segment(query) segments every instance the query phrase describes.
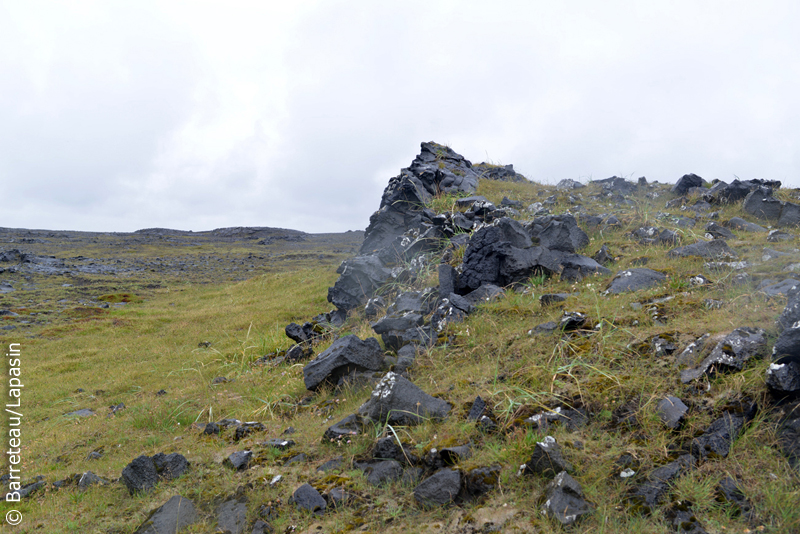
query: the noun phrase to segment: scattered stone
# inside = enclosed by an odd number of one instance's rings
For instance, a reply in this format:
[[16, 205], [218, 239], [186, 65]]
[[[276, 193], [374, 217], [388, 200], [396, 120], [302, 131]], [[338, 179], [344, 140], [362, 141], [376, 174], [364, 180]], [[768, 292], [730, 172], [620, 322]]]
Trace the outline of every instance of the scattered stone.
[[558, 323], [551, 321], [547, 321], [549, 322], [542, 323], [536, 326], [532, 329], [528, 331], [528, 335], [532, 336], [540, 334], [546, 334], [555, 332], [558, 328]]
[[368, 338], [362, 341], [356, 335], [349, 335], [338, 339], [327, 349], [303, 368], [305, 387], [313, 391], [325, 383], [336, 385], [340, 378], [354, 371], [378, 371], [382, 369], [384, 364], [384, 356], [378, 341], [374, 338]]
[[785, 361], [780, 358], [777, 362], [771, 363], [766, 372], [766, 382], [767, 386], [773, 395], [780, 397], [794, 397], [800, 395], [800, 362], [789, 360]]
[[714, 222], [709, 222], [705, 227], [705, 231], [708, 238], [709, 235], [711, 239], [734, 239], [735, 236], [731, 230]]
[[556, 293], [554, 294], [545, 294], [540, 296], [539, 300], [542, 306], [548, 306], [563, 302], [570, 296], [568, 293]]
[[666, 519], [671, 523], [675, 531], [681, 534], [708, 534], [699, 522], [686, 503], [680, 502], [674, 505], [665, 512]]
[[130, 494], [143, 493], [149, 491], [155, 487], [159, 480], [158, 472], [152, 458], [143, 455], [136, 458], [123, 469], [122, 474], [122, 480], [128, 489]]
[[83, 409], [71, 412], [65, 414], [66, 417], [89, 417], [95, 415], [95, 412], [90, 409]]
[[467, 416], [467, 421], [477, 421], [486, 414], [487, 410], [487, 406], [485, 401], [478, 395], [474, 401]]
[[714, 421], [706, 430], [703, 434], [693, 439], [691, 445], [691, 449], [692, 455], [699, 459], [704, 460], [708, 458], [726, 458], [735, 439], [736, 439], [747, 421], [752, 418], [752, 414], [745, 413], [741, 415], [737, 415], [732, 412], [725, 412], [722, 417]]
[[556, 189], [560, 191], [570, 191], [581, 188], [585, 187], [585, 185], [577, 181], [570, 179], [561, 179], [556, 185]]
[[684, 417], [688, 410], [688, 408], [679, 398], [672, 396], [667, 396], [658, 403], [657, 408], [658, 415], [667, 427], [674, 430], [678, 429], [684, 421]]
[[418, 485], [414, 490], [414, 496], [417, 502], [424, 506], [441, 506], [454, 502], [461, 489], [461, 472], [448, 468], [442, 468]]
[[262, 423], [258, 422], [246, 422], [240, 424], [236, 426], [234, 433], [234, 441], [239, 441], [249, 435], [255, 432], [262, 432], [266, 430], [266, 428]]
[[168, 455], [163, 453], [159, 453], [151, 457], [160, 478], [166, 480], [171, 480], [179, 477], [185, 473], [189, 467], [189, 462], [184, 456], [178, 453], [172, 453]]
[[572, 525], [585, 515], [592, 512], [592, 507], [585, 499], [580, 484], [571, 477], [566, 471], [562, 471], [547, 486], [545, 492], [545, 501], [542, 509], [542, 513], [556, 519], [564, 526]]
[[194, 503], [190, 500], [181, 496], [173, 496], [164, 505], [153, 511], [137, 530], [134, 534], [173, 534], [188, 526], [198, 522], [200, 518]]
[[243, 471], [247, 469], [252, 458], [252, 452], [248, 450], [237, 451], [228, 456], [223, 463], [226, 466], [236, 471]]
[[479, 499], [491, 491], [497, 486], [501, 469], [500, 465], [496, 464], [488, 467], [477, 467], [466, 472], [463, 476], [462, 490], [458, 500], [469, 502]]
[[795, 236], [783, 231], [778, 229], [774, 229], [769, 231], [767, 238], [767, 242], [779, 242], [786, 241], [794, 239]]
[[79, 489], [84, 490], [88, 489], [91, 485], [103, 485], [108, 484], [108, 481], [91, 472], [92, 471], [86, 471], [79, 479], [77, 484]]
[[374, 486], [380, 486], [398, 479], [403, 475], [403, 468], [399, 461], [393, 460], [386, 460], [368, 464], [364, 467], [368, 483]]
[[334, 442], [348, 439], [363, 432], [367, 421], [360, 414], [351, 414], [339, 422], [333, 425], [326, 430], [323, 436], [323, 441]]
[[298, 508], [304, 509], [317, 515], [323, 515], [326, 509], [327, 504], [324, 498], [320, 495], [318, 491], [309, 484], [306, 483], [296, 489], [292, 496], [292, 500]]
[[727, 244], [723, 239], [715, 239], [711, 241], [699, 241], [693, 244], [676, 248], [668, 252], [669, 257], [685, 257], [698, 256], [704, 258], [718, 260], [728, 258], [737, 258], [736, 254]]
[[588, 420], [586, 411], [582, 409], [566, 409], [558, 406], [550, 410], [545, 411], [526, 418], [522, 423], [533, 426], [540, 430], [545, 430], [549, 429], [551, 425], [559, 424], [567, 428], [568, 430], [573, 431], [584, 426]]
[[772, 196], [772, 192], [771, 188], [761, 187], [751, 191], [743, 201], [742, 208], [745, 212], [759, 219], [771, 221], [777, 221], [780, 217], [783, 206], [782, 202]]
[[735, 515], [741, 515], [748, 518], [752, 518], [752, 506], [740, 488], [736, 480], [729, 476], [721, 480], [716, 490], [716, 497], [718, 501], [730, 504], [735, 511]]
[[210, 422], [205, 425], [203, 432], [204, 435], [219, 435], [220, 431], [220, 427], [216, 424], [218, 423]]
[[635, 268], [621, 271], [613, 278], [605, 292], [607, 294], [618, 294], [630, 291], [636, 291], [652, 287], [661, 283], [667, 279], [666, 275], [657, 271], [645, 268]]
[[681, 379], [682, 383], [688, 383], [699, 378], [705, 374], [709, 374], [718, 371], [741, 371], [748, 360], [753, 357], [762, 354], [766, 348], [765, 330], [751, 327], [739, 327], [717, 344], [708, 357], [704, 359], [698, 367], [681, 371]]
[[407, 379], [392, 372], [388, 372], [372, 392], [371, 398], [359, 408], [359, 414], [382, 424], [403, 425], [416, 424], [427, 418], [442, 419], [450, 412], [450, 405], [444, 401], [431, 396], [424, 392]]
[[294, 363], [310, 359], [314, 355], [313, 350], [307, 344], [296, 344], [286, 350], [284, 358], [286, 362]]
[[525, 472], [529, 474], [539, 474], [547, 478], [553, 478], [559, 473], [573, 470], [572, 465], [563, 458], [560, 448], [555, 439], [550, 436], [546, 436], [543, 442], [537, 442], [530, 460], [526, 463]]
[[663, 499], [668, 492], [672, 481], [682, 474], [686, 470], [695, 466], [695, 460], [692, 455], [686, 454], [681, 456], [676, 460], [662, 467], [656, 469], [648, 475], [647, 480], [632, 490], [629, 499], [634, 508], [642, 511], [649, 512], [655, 510], [657, 506]]
[[559, 329], [564, 332], [569, 332], [582, 329], [587, 325], [588, 319], [586, 315], [580, 312], [564, 312], [559, 322]]
[[452, 466], [456, 465], [462, 461], [471, 457], [472, 453], [471, 444], [467, 444], [459, 446], [443, 448], [438, 453], [439, 456], [444, 466]]
[[703, 179], [695, 174], [686, 174], [680, 178], [672, 188], [671, 193], [678, 195], [684, 195], [689, 192], [690, 189], [698, 187], [703, 187]]
[[603, 244], [596, 254], [591, 257], [600, 264], [606, 266], [611, 264], [615, 261], [613, 256], [607, 246], [608, 245]]
[[247, 503], [234, 499], [224, 502], [217, 507], [215, 511], [217, 519], [217, 531], [225, 532], [231, 534], [244, 534], [247, 522]]
[[698, 274], [689, 278], [689, 282], [691, 286], [705, 286], [713, 284], [707, 277], [702, 274]]
[[749, 232], [768, 232], [767, 228], [765, 228], [757, 224], [750, 222], [738, 217], [733, 217], [727, 222], [727, 226], [736, 229]]
[[276, 449], [282, 451], [286, 451], [292, 447], [296, 444], [293, 440], [285, 440], [277, 438], [274, 438], [260, 443], [260, 445], [266, 447]]
[[257, 519], [254, 524], [252, 529], [251, 534], [271, 534], [275, 531], [270, 525], [270, 524], [266, 522], [261, 519]]

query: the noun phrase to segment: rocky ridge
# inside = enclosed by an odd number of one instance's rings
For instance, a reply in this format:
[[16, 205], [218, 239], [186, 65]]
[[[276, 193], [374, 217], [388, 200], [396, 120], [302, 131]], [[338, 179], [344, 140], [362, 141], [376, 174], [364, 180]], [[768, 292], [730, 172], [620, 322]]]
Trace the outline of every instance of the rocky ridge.
[[[539, 509], [480, 522], [459, 519], [452, 532], [523, 531], [543, 516], [550, 526], [579, 524], [601, 511], [586, 493], [598, 478], [579, 452], [604, 438], [586, 430], [592, 424], [628, 444], [647, 438], [649, 412], [675, 439], [660, 465], [645, 464], [627, 451], [619, 455], [607, 484], [627, 487], [619, 506], [631, 514], [664, 519], [675, 532], [707, 532], [690, 502], [673, 500], [674, 485], [695, 475], [720, 479], [714, 491], [727, 508], [745, 517], [753, 528], [764, 523], [738, 479], [727, 474], [739, 470], [726, 462], [739, 438], [758, 417], [769, 422], [794, 477], [800, 468], [800, 280], [794, 276], [798, 250], [764, 251], [758, 266], [734, 232], [756, 232], [783, 244], [797, 239], [792, 233], [778, 234], [739, 217], [722, 218], [726, 210], [740, 209], [745, 215], [792, 231], [798, 206], [774, 196], [781, 183], [759, 180], [707, 183], [696, 175], [685, 175], [672, 187], [615, 177], [586, 184], [567, 180], [546, 191], [554, 194], [527, 205], [507, 197], [498, 206], [478, 194], [479, 179], [522, 180], [510, 167], [476, 167], [449, 147], [423, 142], [420, 155], [388, 185], [366, 231], [358, 255], [343, 261], [327, 297], [335, 309], [285, 329], [294, 346], [262, 358], [259, 365], [303, 364], [304, 384], [309, 391], [344, 390], [364, 396], [362, 406], [330, 425], [320, 436], [323, 446], [336, 445], [383, 428], [369, 450], [346, 467], [361, 471], [375, 491], [391, 483], [407, 484], [419, 509], [463, 507], [487, 501], [507, 478], [542, 481]], [[624, 398], [612, 411], [584, 398], [582, 389], [545, 393], [506, 418], [477, 394], [466, 407], [415, 384], [417, 359], [438, 347], [444, 352], [461, 346], [457, 329], [492, 306], [513, 311], [512, 300], [531, 297], [546, 280], [596, 295], [596, 299], [628, 299], [636, 318], [621, 310], [615, 316], [569, 306], [575, 292], [541, 293], [536, 305], [560, 313], [558, 320], [536, 324], [516, 337], [572, 351], [560, 376], [569, 377], [575, 367], [591, 367], [585, 347], [598, 348], [606, 332], [639, 327], [644, 322], [661, 332], [645, 339], [630, 337], [623, 356], [660, 360], [670, 369], [672, 393], [655, 399], [650, 413], [642, 396]], [[680, 300], [689, 300], [691, 288], [708, 292], [712, 288], [747, 288], [747, 294], [787, 301], [769, 332], [734, 314], [731, 329], [694, 335], [679, 333], [681, 318], [670, 314]], [[511, 440], [521, 434], [537, 437], [515, 466], [470, 462], [482, 444], [466, 440], [420, 450], [395, 430], [416, 425], [440, 425], [459, 417], [476, 438]], [[613, 247], [589, 237], [622, 231], [623, 213], [599, 213], [581, 207], [619, 205], [635, 211], [640, 197], [663, 203], [665, 209], [679, 209], [682, 215], [659, 214], [653, 222], [635, 218], [627, 239], [641, 251], [663, 251], [663, 256], [703, 270], [690, 276], [650, 261], [657, 253], [623, 260]], [[312, 480], [284, 494], [286, 502], [321, 519], [364, 504], [365, 496], [335, 477], [332, 483]], [[131, 493], [148, 491], [191, 468], [183, 457], [162, 454], [135, 458], [120, 477]], [[237, 495], [214, 508], [219, 526], [230, 532], [270, 532], [276, 508], [267, 506], [256, 520], [248, 522], [244, 495]], [[192, 524], [202, 506], [177, 495], [158, 508], [137, 532], [163, 532], [159, 524]], [[229, 455], [223, 465], [239, 473], [261, 464], [276, 450], [289, 451], [296, 444], [289, 439], [273, 438]], [[204, 426], [201, 434], [239, 441], [264, 431], [262, 423], [223, 420]], [[746, 391], [722, 390], [713, 381], [743, 373], [759, 361], [768, 361], [759, 386]], [[357, 320], [368, 320], [375, 337], [340, 335]], [[452, 197], [455, 209], [438, 211], [430, 207], [435, 198]], [[702, 413], [710, 423], [686, 433], [687, 420]], [[701, 304], [710, 310], [733, 304], [707, 297]], [[551, 214], [565, 200], [573, 209]], [[317, 355], [314, 349], [333, 338], [333, 342]], [[761, 266], [778, 261], [784, 270]], [[555, 434], [581, 437], [557, 440]]]

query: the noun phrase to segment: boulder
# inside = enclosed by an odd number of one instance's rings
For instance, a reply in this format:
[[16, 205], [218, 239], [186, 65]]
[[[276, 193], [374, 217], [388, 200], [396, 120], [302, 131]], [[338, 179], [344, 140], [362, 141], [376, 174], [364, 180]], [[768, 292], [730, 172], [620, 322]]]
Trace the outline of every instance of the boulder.
[[667, 279], [666, 275], [657, 271], [645, 268], [635, 268], [623, 270], [617, 273], [610, 283], [605, 292], [607, 294], [618, 294], [630, 291], [636, 291], [649, 288], [658, 285]]
[[357, 256], [343, 262], [337, 270], [340, 277], [328, 291], [328, 301], [341, 310], [348, 311], [361, 306], [381, 287], [394, 278], [391, 270], [384, 266], [377, 256]]
[[782, 330], [790, 328], [800, 320], [800, 283], [798, 283], [796, 288], [789, 288], [786, 294], [787, 298], [787, 304], [777, 321], [779, 329]]
[[683, 383], [688, 383], [699, 378], [704, 374], [719, 371], [741, 371], [748, 360], [755, 356], [762, 355], [766, 350], [766, 338], [764, 329], [748, 327], [741, 327], [734, 330], [715, 346], [710, 355], [703, 360], [698, 367], [691, 369], [686, 369], [681, 372], [680, 378]]
[[711, 241], [699, 241], [693, 244], [676, 248], [668, 252], [669, 257], [684, 257], [697, 256], [709, 259], [737, 258], [736, 254], [727, 244], [723, 239], [715, 239]]
[[551, 273], [560, 271], [559, 256], [542, 247], [530, 247], [530, 239], [519, 224], [509, 219], [507, 225], [495, 225], [482, 228], [473, 234], [464, 256], [462, 271], [455, 285], [455, 292], [464, 295], [479, 288], [483, 283], [490, 283], [500, 287], [527, 280], [536, 270]]
[[159, 480], [158, 472], [152, 458], [143, 455], [136, 458], [125, 467], [122, 472], [122, 480], [131, 495], [149, 491], [155, 487]]
[[780, 295], [787, 295], [792, 290], [800, 286], [800, 281], [793, 278], [788, 278], [777, 283], [775, 280], [768, 280], [762, 281], [758, 288], [760, 291], [768, 296], [773, 297]]
[[360, 250], [360, 254], [369, 254], [384, 249], [410, 229], [419, 227], [422, 221], [425, 204], [435, 196], [441, 193], [473, 193], [477, 187], [478, 175], [472, 168], [471, 163], [448, 147], [431, 142], [421, 143], [421, 152], [407, 169], [402, 169], [400, 175], [391, 179], [384, 191], [379, 210], [370, 217], [370, 223], [365, 233], [365, 239]]
[[[576, 281], [594, 275], [606, 275], [611, 274], [611, 270], [601, 265], [593, 259], [582, 255], [570, 253], [560, 253], [561, 255], [558, 261], [561, 268], [561, 280], [572, 281]], [[560, 254], [555, 251], [550, 254]]]
[[679, 477], [683, 473], [694, 466], [696, 462], [692, 455], [687, 454], [681, 456], [676, 460], [662, 467], [656, 469], [649, 474], [644, 482], [634, 488], [629, 495], [629, 500], [634, 508], [646, 512], [654, 511], [667, 494], [671, 486], [672, 481]]
[[380, 486], [398, 479], [403, 475], [403, 467], [400, 462], [393, 460], [384, 460], [378, 462], [370, 463], [365, 466], [365, 471], [368, 483], [374, 486]]
[[766, 383], [771, 393], [777, 397], [793, 397], [800, 396], [800, 362], [783, 358], [771, 364], [766, 372]]
[[540, 231], [536, 232], [535, 237], [539, 239], [539, 244], [544, 247], [553, 250], [573, 253], [589, 244], [589, 239], [587, 235], [577, 224], [577, 222], [572, 215], [560, 215], [552, 218]]
[[745, 198], [742, 205], [742, 209], [747, 213], [761, 220], [776, 221], [780, 218], [783, 206], [782, 202], [772, 196], [772, 189], [764, 187], [760, 187], [751, 191]]
[[605, 266], [614, 263], [614, 257], [611, 253], [607, 246], [608, 245], [603, 244], [596, 254], [591, 257], [600, 264]]
[[703, 434], [693, 439], [691, 443], [691, 449], [692, 455], [699, 459], [716, 458], [725, 458], [729, 453], [734, 440], [736, 439], [749, 418], [748, 414], [738, 415], [731, 412], [725, 412], [722, 417], [716, 420], [707, 428]]
[[525, 473], [532, 474], [538, 474], [548, 478], [553, 478], [559, 473], [573, 470], [573, 466], [563, 458], [560, 448], [555, 439], [550, 436], [546, 436], [544, 440], [536, 443], [533, 454], [525, 465]]
[[669, 428], [675, 430], [681, 426], [688, 408], [679, 398], [672, 396], [667, 396], [658, 403], [656, 410], [663, 423]]
[[533, 241], [538, 240], [540, 245], [548, 249], [574, 253], [588, 245], [590, 241], [587, 234], [579, 227], [573, 215], [569, 214], [561, 214], [563, 215], [538, 217], [524, 227]]
[[199, 522], [200, 517], [194, 503], [190, 500], [181, 496], [172, 496], [165, 504], [153, 511], [134, 533], [137, 534], [173, 534], [192, 524]]
[[231, 534], [244, 534], [247, 522], [247, 503], [235, 499], [231, 499], [222, 503], [216, 508], [215, 512], [217, 519], [217, 531], [225, 532]]
[[478, 467], [468, 471], [462, 475], [462, 489], [458, 499], [461, 501], [467, 502], [479, 499], [487, 493], [491, 491], [498, 485], [501, 466], [496, 464], [488, 467]]
[[454, 502], [461, 489], [461, 475], [460, 471], [447, 468], [442, 468], [419, 484], [414, 490], [414, 496], [417, 502], [424, 506], [441, 506]]
[[326, 383], [336, 385], [340, 378], [354, 371], [380, 371], [384, 365], [384, 354], [376, 338], [368, 338], [363, 341], [354, 335], [348, 335], [337, 340], [303, 368], [305, 387], [313, 391]]
[[800, 205], [794, 204], [786, 201], [783, 206], [778, 220], [776, 224], [779, 227], [795, 227], [800, 226]]
[[388, 372], [372, 392], [371, 398], [360, 407], [358, 412], [365, 417], [381, 424], [404, 425], [416, 424], [427, 418], [442, 419], [446, 417], [451, 407], [447, 402], [429, 395], [405, 378], [393, 372]]
[[704, 229], [707, 236], [710, 235], [712, 239], [733, 239], [736, 237], [731, 230], [714, 222], [711, 222], [706, 225]]
[[717, 487], [715, 494], [718, 501], [731, 504], [736, 512], [734, 515], [741, 515], [752, 519], [752, 506], [744, 494], [736, 480], [729, 476], [722, 479]]
[[545, 489], [545, 501], [541, 511], [546, 515], [554, 518], [559, 521], [562, 525], [567, 526], [574, 524], [585, 515], [592, 512], [592, 508], [585, 498], [580, 484], [571, 477], [566, 471], [561, 471]]
[[248, 468], [252, 457], [252, 451], [246, 450], [233, 452], [223, 461], [223, 465], [237, 471], [243, 471]]
[[585, 187], [584, 184], [571, 179], [561, 179], [556, 185], [556, 189], [560, 191], [572, 191], [572, 190]]
[[671, 192], [677, 195], [684, 195], [688, 193], [690, 189], [695, 188], [703, 187], [703, 179], [695, 174], [686, 174], [679, 179], [676, 184], [672, 187]]
[[163, 453], [158, 453], [152, 457], [153, 462], [160, 478], [166, 480], [171, 480], [179, 477], [187, 471], [189, 467], [188, 460], [182, 455], [178, 453], [172, 453], [167, 455]]
[[515, 171], [512, 164], [502, 166], [484, 162], [477, 164], [473, 164], [472, 169], [483, 179], [488, 179], [500, 181], [519, 182], [526, 182], [527, 178]]
[[292, 501], [298, 508], [303, 509], [318, 515], [323, 515], [326, 509], [327, 504], [325, 500], [314, 487], [306, 483], [296, 489], [292, 496]]
[[750, 222], [738, 217], [733, 217], [727, 222], [727, 226], [735, 229], [750, 232], [768, 232], [767, 228], [765, 228], [757, 224]]
[[357, 414], [352, 414], [328, 428], [323, 435], [323, 441], [336, 442], [348, 439], [352, 436], [361, 434], [366, 426], [367, 422], [363, 417]]

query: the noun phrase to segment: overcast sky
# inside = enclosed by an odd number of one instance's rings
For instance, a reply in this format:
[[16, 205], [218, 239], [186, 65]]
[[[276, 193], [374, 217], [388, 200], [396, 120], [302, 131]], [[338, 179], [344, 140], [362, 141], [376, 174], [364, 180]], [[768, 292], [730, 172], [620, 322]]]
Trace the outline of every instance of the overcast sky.
[[614, 175], [668, 182], [692, 171], [706, 179], [765, 178], [800, 187], [800, 2], [706, 1], [675, 2], [545, 1], [279, 1], [227, 2], [129, 1], [48, 2], [0, 0], [0, 226], [103, 231], [164, 227], [198, 231], [228, 226], [273, 226], [316, 232], [364, 229], [388, 180], [413, 161], [421, 141], [445, 142], [472, 162], [511, 163], [531, 180], [553, 183], [563, 178], [598, 179]]

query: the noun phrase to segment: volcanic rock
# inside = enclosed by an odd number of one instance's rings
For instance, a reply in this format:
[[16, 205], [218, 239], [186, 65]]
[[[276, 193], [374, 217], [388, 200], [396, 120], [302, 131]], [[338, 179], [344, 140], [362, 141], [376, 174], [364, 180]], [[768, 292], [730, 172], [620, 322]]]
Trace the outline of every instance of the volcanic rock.
[[325, 383], [336, 385], [341, 377], [355, 371], [378, 371], [382, 369], [384, 364], [384, 356], [378, 341], [374, 338], [368, 338], [362, 341], [356, 335], [348, 335], [337, 340], [303, 368], [305, 388], [313, 391]]
[[445, 505], [449, 503], [454, 502], [461, 489], [461, 472], [447, 468], [443, 468], [438, 471], [418, 485], [414, 490], [414, 496], [417, 502], [424, 506]]
[[629, 291], [636, 291], [657, 285], [666, 280], [666, 275], [657, 271], [645, 268], [634, 268], [620, 271], [612, 280], [605, 292], [607, 294], [617, 294]]
[[384, 377], [373, 391], [370, 399], [361, 406], [358, 410], [360, 414], [381, 424], [404, 425], [416, 424], [422, 422], [424, 418], [443, 419], [450, 412], [450, 405], [444, 401], [428, 395], [410, 381], [390, 371]]
[[197, 509], [192, 501], [181, 496], [173, 496], [163, 505], [151, 513], [148, 517], [136, 531], [135, 534], [174, 534], [182, 529], [199, 521], [200, 519]]
[[562, 471], [547, 486], [545, 492], [545, 502], [542, 508], [543, 513], [556, 519], [564, 526], [572, 525], [583, 516], [591, 512], [592, 508], [585, 499], [580, 484], [571, 477], [566, 471]]
[[700, 377], [705, 373], [728, 370], [741, 371], [748, 360], [753, 357], [762, 354], [766, 348], [765, 330], [749, 327], [739, 327], [717, 344], [708, 357], [703, 360], [699, 366], [693, 369], [686, 369], [681, 372], [681, 381], [686, 384]]
[[318, 515], [324, 514], [327, 504], [324, 498], [311, 485], [306, 483], [296, 489], [292, 496], [292, 500], [297, 507], [303, 509], [307, 510]]

